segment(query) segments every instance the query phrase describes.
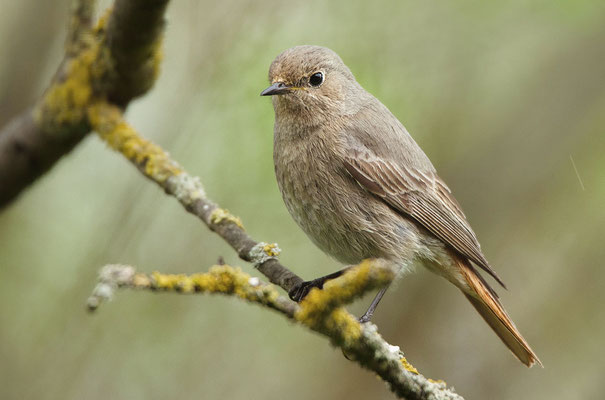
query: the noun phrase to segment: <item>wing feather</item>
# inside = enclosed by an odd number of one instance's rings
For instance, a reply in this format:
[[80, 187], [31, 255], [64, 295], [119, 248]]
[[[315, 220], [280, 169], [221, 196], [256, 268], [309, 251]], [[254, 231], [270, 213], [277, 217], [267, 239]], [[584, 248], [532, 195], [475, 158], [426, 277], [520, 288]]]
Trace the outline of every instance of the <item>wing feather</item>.
[[489, 274], [504, 287], [504, 283], [490, 266], [482, 252], [478, 240], [467, 222], [464, 214], [445, 183], [439, 178], [435, 172], [412, 171], [407, 168], [398, 166], [391, 162], [374, 157], [370, 154], [361, 154], [356, 152], [351, 156], [345, 158], [345, 168], [360, 185], [379, 197], [396, 210], [411, 217], [448, 245], [475, 263]]

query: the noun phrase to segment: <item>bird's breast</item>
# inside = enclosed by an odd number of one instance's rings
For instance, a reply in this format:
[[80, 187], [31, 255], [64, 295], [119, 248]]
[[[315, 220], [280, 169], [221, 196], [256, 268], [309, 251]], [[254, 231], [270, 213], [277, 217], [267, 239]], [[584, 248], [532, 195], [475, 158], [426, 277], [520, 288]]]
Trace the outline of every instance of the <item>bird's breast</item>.
[[334, 144], [330, 139], [330, 135], [323, 132], [315, 132], [314, 136], [298, 139], [280, 137], [277, 128], [274, 146], [274, 159], [277, 182], [287, 209], [295, 221], [318, 247], [341, 262], [352, 264], [371, 257], [393, 257], [401, 252], [397, 247], [401, 245], [402, 235], [406, 234], [409, 223], [394, 215], [391, 209], [357, 184], [348, 173], [336, 155]]
[[285, 142], [276, 141], [274, 149], [274, 159], [277, 182], [287, 208], [294, 219], [308, 234], [313, 235], [309, 230], [321, 220], [333, 218], [336, 194], [333, 186], [339, 175], [335, 160], [329, 153], [329, 144], [319, 136], [313, 140], [289, 140]]

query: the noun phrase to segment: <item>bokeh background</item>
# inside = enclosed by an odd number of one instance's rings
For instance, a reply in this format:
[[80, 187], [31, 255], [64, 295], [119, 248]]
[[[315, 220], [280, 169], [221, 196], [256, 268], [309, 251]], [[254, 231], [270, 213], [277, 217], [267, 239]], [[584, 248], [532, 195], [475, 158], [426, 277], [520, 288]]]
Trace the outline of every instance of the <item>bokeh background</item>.
[[[136, 128], [165, 148], [193, 174], [200, 176], [211, 198], [241, 217], [255, 239], [280, 243], [283, 263], [309, 279], [341, 268], [312, 245], [286, 213], [273, 176], [272, 155], [273, 111], [269, 100], [258, 95], [267, 84], [267, 68], [277, 53], [296, 44], [321, 44], [338, 52], [364, 87], [379, 98], [400, 118], [429, 156], [462, 205], [492, 263], [511, 289], [501, 292], [502, 301], [546, 367], [528, 370], [517, 362], [454, 287], [425, 271], [405, 277], [387, 295], [374, 319], [386, 340], [403, 348], [409, 360], [428, 377], [445, 380], [469, 399], [602, 399], [602, 377], [605, 372], [605, 231], [605, 3], [601, 1], [395, 1], [211, 1], [179, 0], [169, 6], [162, 74], [154, 89], [130, 107], [127, 116]], [[204, 271], [222, 255], [227, 262], [254, 273], [218, 238], [92, 135], [0, 215], [0, 399], [310, 399], [388, 399], [393, 397], [382, 382], [346, 359], [322, 338], [266, 310], [230, 298], [124, 292], [94, 315], [85, 313], [85, 301], [94, 285], [99, 267], [110, 262], [130, 263], [145, 271], [188, 272]], [[39, 97], [61, 58], [69, 1], [0, 0], [0, 126]], [[371, 298], [351, 307], [360, 314]]]

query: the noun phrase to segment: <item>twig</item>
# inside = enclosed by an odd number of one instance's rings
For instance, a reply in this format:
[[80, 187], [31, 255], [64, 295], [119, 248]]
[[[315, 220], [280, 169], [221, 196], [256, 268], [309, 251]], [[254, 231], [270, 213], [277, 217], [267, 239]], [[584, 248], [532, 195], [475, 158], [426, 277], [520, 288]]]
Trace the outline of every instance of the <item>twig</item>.
[[237, 253], [241, 259], [254, 263], [258, 270], [272, 282], [288, 291], [295, 285], [302, 282], [301, 278], [280, 264], [276, 258], [280, 251], [276, 244], [257, 242], [246, 233], [240, 220], [226, 210], [219, 207], [206, 196], [199, 178], [190, 175], [160, 147], [141, 137], [124, 119], [121, 110], [117, 107], [105, 102], [99, 102], [89, 108], [89, 120], [92, 126], [109, 146], [123, 155], [130, 161], [147, 177], [158, 184], [169, 194], [177, 198], [186, 210], [200, 218], [208, 227], [222, 237]]
[[116, 289], [121, 288], [142, 289], [162, 291], [171, 291], [186, 294], [194, 292], [233, 295], [250, 302], [264, 305], [281, 313], [290, 319], [294, 319], [294, 315], [298, 309], [298, 305], [280, 295], [273, 286], [262, 282], [258, 279], [243, 272], [238, 268], [234, 268], [227, 265], [215, 266], [210, 269], [208, 273], [171, 275], [155, 272], [151, 274], [137, 273], [133, 267], [125, 265], [114, 264], [103, 267], [99, 275], [99, 281], [88, 301], [87, 305], [90, 311], [96, 310], [101, 303], [111, 299]]
[[190, 275], [174, 275], [155, 272], [151, 274], [139, 273], [131, 266], [121, 265], [109, 265], [102, 268], [98, 283], [88, 301], [90, 311], [96, 310], [102, 302], [112, 298], [116, 289], [121, 288], [139, 289], [187, 294], [204, 293], [230, 295], [275, 310], [287, 318], [327, 337], [332, 344], [342, 349], [349, 359], [355, 361], [365, 368], [377, 373], [399, 397], [410, 399], [440, 399], [463, 400], [452, 390], [447, 388], [445, 383], [432, 381], [419, 374], [407, 361], [398, 347], [389, 345], [378, 333], [375, 325], [369, 323], [361, 324], [342, 307], [368, 291], [390, 282], [395, 277], [395, 271], [379, 262], [368, 260], [349, 270], [339, 278], [327, 282], [323, 290], [312, 289], [305, 300], [299, 305], [280, 295], [274, 287], [233, 267], [226, 265], [210, 267], [209, 272]]

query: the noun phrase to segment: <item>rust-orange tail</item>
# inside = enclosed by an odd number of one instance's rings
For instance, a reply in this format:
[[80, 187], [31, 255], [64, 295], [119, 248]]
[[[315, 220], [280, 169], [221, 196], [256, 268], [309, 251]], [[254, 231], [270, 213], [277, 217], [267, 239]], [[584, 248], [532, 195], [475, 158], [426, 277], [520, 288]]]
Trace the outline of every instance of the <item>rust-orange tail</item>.
[[541, 362], [517, 329], [515, 325], [506, 312], [494, 292], [468, 261], [463, 261], [457, 258], [458, 263], [463, 276], [468, 284], [469, 288], [462, 289], [464, 294], [479, 313], [516, 357], [524, 364], [529, 367], [536, 363], [542, 366]]

